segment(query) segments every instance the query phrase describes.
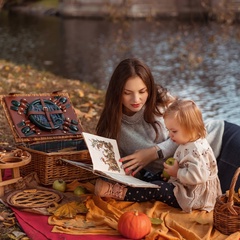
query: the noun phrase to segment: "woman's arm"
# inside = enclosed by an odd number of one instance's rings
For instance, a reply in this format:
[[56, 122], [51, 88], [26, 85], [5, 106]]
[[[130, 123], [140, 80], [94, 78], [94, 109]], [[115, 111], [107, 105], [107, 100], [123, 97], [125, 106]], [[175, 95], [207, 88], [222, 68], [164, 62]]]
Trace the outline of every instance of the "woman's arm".
[[177, 144], [173, 142], [169, 137], [167, 140], [162, 142], [158, 144], [157, 145], [159, 149], [161, 149], [163, 156], [164, 159], [166, 159], [170, 157], [174, 157], [173, 156], [178, 146]]
[[[152, 147], [139, 150], [132, 154], [124, 157], [119, 160], [124, 163], [123, 164], [123, 169], [124, 167], [126, 173], [134, 175], [144, 168], [154, 174], [162, 171], [164, 159], [168, 158], [173, 156], [176, 149], [178, 145], [174, 143], [171, 139], [167, 139], [167, 140], [159, 144]], [[163, 154], [162, 158], [159, 158], [159, 156], [158, 151], [161, 150]]]
[[126, 173], [129, 174], [133, 175], [133, 176], [146, 166], [158, 158], [157, 150], [155, 146], [148, 148], [139, 150], [132, 154], [124, 157], [120, 159], [120, 163], [121, 161], [123, 163], [123, 167]]

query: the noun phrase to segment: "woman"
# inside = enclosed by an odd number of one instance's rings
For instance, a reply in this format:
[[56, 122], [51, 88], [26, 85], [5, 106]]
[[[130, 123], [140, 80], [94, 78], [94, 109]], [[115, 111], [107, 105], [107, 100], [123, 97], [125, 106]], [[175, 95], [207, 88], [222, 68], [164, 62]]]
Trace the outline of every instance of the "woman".
[[[149, 180], [153, 180], [156, 174], [157, 179], [163, 170], [163, 164], [164, 160], [173, 155], [178, 145], [168, 138], [168, 133], [164, 125], [162, 117], [165, 109], [175, 98], [170, 95], [164, 87], [155, 84], [152, 74], [148, 66], [138, 59], [134, 58], [129, 58], [120, 62], [112, 74], [106, 94], [105, 99], [105, 104], [96, 129], [97, 134], [104, 137], [113, 138], [117, 140], [122, 158], [120, 159], [127, 174], [131, 174], [142, 179], [142, 174], [145, 180], [150, 176]], [[208, 131], [207, 139], [213, 150], [218, 162], [219, 174], [222, 190], [224, 192], [229, 189], [232, 178], [236, 170], [240, 165], [240, 159], [237, 157], [240, 156], [240, 127], [236, 125], [220, 120], [216, 120], [206, 123], [207, 133]], [[236, 186], [240, 186], [240, 180], [237, 181]]]
[[161, 149], [165, 157], [171, 156], [177, 146], [168, 137], [168, 133], [164, 127], [162, 115], [165, 108], [173, 99], [163, 87], [159, 85], [155, 85], [153, 77], [149, 68], [143, 63], [137, 59], [126, 59], [119, 64], [112, 75], [106, 94], [104, 107], [97, 126], [97, 134], [105, 137], [112, 138], [117, 140], [121, 156], [130, 156], [121, 160], [131, 162], [124, 164], [125, 171], [134, 175], [144, 167], [150, 171], [154, 172], [156, 165], [158, 168], [158, 173], [163, 167], [163, 157], [160, 151], [157, 156], [157, 148]]

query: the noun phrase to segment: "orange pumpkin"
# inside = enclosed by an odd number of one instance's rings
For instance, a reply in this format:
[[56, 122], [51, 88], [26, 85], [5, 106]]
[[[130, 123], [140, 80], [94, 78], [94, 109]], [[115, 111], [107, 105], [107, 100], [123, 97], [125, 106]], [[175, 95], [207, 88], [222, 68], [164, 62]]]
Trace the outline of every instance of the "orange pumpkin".
[[121, 215], [118, 222], [118, 231], [125, 237], [132, 239], [141, 239], [151, 232], [151, 222], [149, 218], [146, 214], [136, 211], [128, 211], [130, 212], [126, 212]]

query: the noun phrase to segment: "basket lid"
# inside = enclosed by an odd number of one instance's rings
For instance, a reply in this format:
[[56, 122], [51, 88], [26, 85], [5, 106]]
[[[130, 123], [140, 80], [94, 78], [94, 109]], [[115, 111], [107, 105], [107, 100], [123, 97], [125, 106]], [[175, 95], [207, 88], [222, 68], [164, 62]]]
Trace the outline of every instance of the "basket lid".
[[53, 93], [29, 94], [10, 94], [5, 96], [1, 96], [1, 101], [8, 121], [16, 142], [32, 142], [50, 140], [54, 140], [78, 138], [82, 138], [82, 127], [78, 119], [73, 106], [69, 98], [68, 93], [62, 92], [55, 92]]

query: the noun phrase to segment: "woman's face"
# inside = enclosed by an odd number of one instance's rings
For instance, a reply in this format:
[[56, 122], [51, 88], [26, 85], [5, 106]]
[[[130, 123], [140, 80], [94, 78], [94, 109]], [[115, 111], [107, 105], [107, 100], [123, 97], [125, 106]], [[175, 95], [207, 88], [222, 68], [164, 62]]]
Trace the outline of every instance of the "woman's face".
[[130, 116], [135, 114], [136, 112], [140, 111], [145, 104], [147, 100], [148, 96], [148, 91], [146, 86], [140, 77], [136, 76], [128, 79], [124, 87], [123, 92], [122, 99], [123, 109], [123, 113]]

